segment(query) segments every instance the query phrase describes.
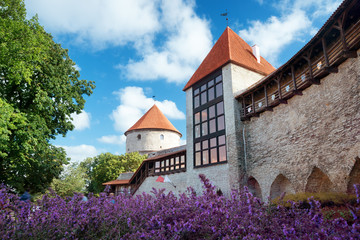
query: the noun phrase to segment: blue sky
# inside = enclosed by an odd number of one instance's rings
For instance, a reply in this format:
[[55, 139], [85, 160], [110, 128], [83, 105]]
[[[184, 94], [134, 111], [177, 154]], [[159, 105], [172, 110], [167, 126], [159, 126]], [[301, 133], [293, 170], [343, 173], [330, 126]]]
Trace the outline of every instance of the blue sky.
[[55, 145], [64, 147], [72, 161], [78, 161], [106, 152], [122, 155], [125, 151], [125, 141], [124, 132], [130, 127], [155, 103], [183, 135], [182, 142], [186, 140], [185, 101], [185, 93], [181, 90], [227, 26], [226, 18], [219, 15], [227, 10], [230, 27], [251, 45], [256, 44], [260, 47], [261, 55], [277, 68], [288, 60], [311, 39], [341, 2], [341, 0], [281, 0], [277, 1], [251, 0], [131, 0], [25, 0], [29, 17], [38, 14], [40, 24], [53, 35], [55, 41], [69, 50], [69, 55], [76, 63], [82, 79], [92, 80], [96, 82], [96, 88], [91, 96], [86, 98], [87, 102], [82, 114], [73, 116], [75, 129], [64, 138], [60, 136], [54, 141]]

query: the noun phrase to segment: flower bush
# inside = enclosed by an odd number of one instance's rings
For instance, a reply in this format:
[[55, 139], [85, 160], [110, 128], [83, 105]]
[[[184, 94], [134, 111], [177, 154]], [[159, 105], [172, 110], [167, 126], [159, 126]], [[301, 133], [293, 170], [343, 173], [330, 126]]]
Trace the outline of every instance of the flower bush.
[[[35, 203], [19, 201], [18, 197], [2, 187], [0, 191], [0, 238], [5, 239], [285, 239], [357, 239], [360, 235], [360, 208], [349, 207], [354, 219], [352, 224], [348, 224], [343, 218], [328, 220], [322, 216], [319, 203], [313, 199], [309, 199], [311, 209], [301, 209], [297, 207], [298, 203], [293, 203], [290, 208], [279, 205], [269, 205], [265, 204], [248, 192], [246, 188], [240, 192], [233, 191], [230, 197], [225, 197], [217, 193], [216, 189], [205, 176], [200, 175], [204, 188], [203, 194], [197, 195], [193, 189], [189, 188], [187, 192], [177, 197], [172, 193], [165, 194], [163, 190], [153, 190], [153, 194], [144, 194], [135, 196], [121, 195], [114, 197], [109, 196], [105, 193], [101, 193], [99, 197], [89, 196], [86, 202], [82, 201], [81, 195], [75, 195], [71, 198], [64, 199], [51, 192]], [[360, 200], [359, 191], [357, 191], [358, 205]]]

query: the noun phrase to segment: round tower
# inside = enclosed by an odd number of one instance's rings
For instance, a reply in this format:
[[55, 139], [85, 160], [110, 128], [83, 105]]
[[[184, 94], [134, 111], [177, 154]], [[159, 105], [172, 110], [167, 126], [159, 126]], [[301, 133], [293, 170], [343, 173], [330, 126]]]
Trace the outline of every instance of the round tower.
[[132, 127], [125, 132], [126, 140], [126, 153], [134, 152], [138, 152], [141, 154], [148, 154], [148, 153], [161, 150], [175, 147], [180, 146], [180, 142], [181, 134], [171, 123], [159, 109], [155, 104], [154, 106], [147, 111]]

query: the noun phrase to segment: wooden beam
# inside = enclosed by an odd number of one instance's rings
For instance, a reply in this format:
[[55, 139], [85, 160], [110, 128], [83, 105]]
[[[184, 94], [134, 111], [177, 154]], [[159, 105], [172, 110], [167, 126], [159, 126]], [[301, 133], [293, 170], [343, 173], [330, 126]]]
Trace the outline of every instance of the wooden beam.
[[278, 86], [279, 102], [280, 103], [287, 104], [287, 100], [284, 100], [282, 97], [281, 87], [282, 73], [279, 74], [281, 75], [277, 77], [275, 81], [277, 82]]
[[269, 107], [268, 101], [267, 90], [267, 86], [268, 85], [264, 84], [264, 88], [265, 100], [265, 108]]
[[254, 92], [251, 93], [252, 107], [252, 109], [253, 107], [252, 112], [255, 113], [255, 105], [254, 96]]

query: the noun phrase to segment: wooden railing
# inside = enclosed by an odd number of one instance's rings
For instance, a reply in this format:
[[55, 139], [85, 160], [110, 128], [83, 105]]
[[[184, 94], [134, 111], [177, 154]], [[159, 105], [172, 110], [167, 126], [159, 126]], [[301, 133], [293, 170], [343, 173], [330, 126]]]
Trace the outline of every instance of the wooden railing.
[[[254, 88], [253, 91], [249, 90], [236, 98], [242, 102], [241, 120], [248, 120], [252, 117], [256, 116], [263, 111], [270, 110], [275, 106], [281, 103], [286, 103], [286, 100], [296, 94], [301, 94], [301, 90], [306, 88], [313, 84], [319, 84], [321, 79], [332, 71], [337, 73], [337, 66], [349, 57], [356, 57], [356, 51], [359, 46], [360, 38], [360, 18], [357, 22], [344, 32], [345, 38], [345, 47], [340, 35], [335, 39], [326, 50], [322, 52], [322, 54], [311, 58], [311, 59], [299, 55], [298, 59], [295, 58], [288, 66], [284, 66], [282, 71], [277, 74], [273, 74], [272, 77], [263, 82], [263, 84]], [[302, 69], [298, 68], [297, 70], [295, 67], [297, 62], [303, 60], [308, 66]], [[278, 85], [275, 90], [271, 91], [267, 89], [267, 85], [271, 82], [276, 82]], [[284, 80], [278, 77], [282, 75], [284, 71], [291, 72], [292, 76]], [[313, 45], [319, 44], [325, 39], [319, 39]], [[259, 98], [259, 94], [266, 95], [263, 97]], [[262, 90], [266, 87], [266, 91]], [[304, 52], [303, 55], [308, 54]]]
[[[135, 173], [130, 182], [131, 186], [131, 194], [134, 194], [147, 177], [152, 176], [165, 175], [177, 173], [186, 171], [186, 151], [182, 151], [180, 152], [176, 152], [173, 154], [167, 154], [162, 157], [158, 157], [151, 159], [145, 160]], [[171, 164], [171, 159], [173, 159], [173, 164]], [[177, 161], [178, 158], [178, 163]]]

